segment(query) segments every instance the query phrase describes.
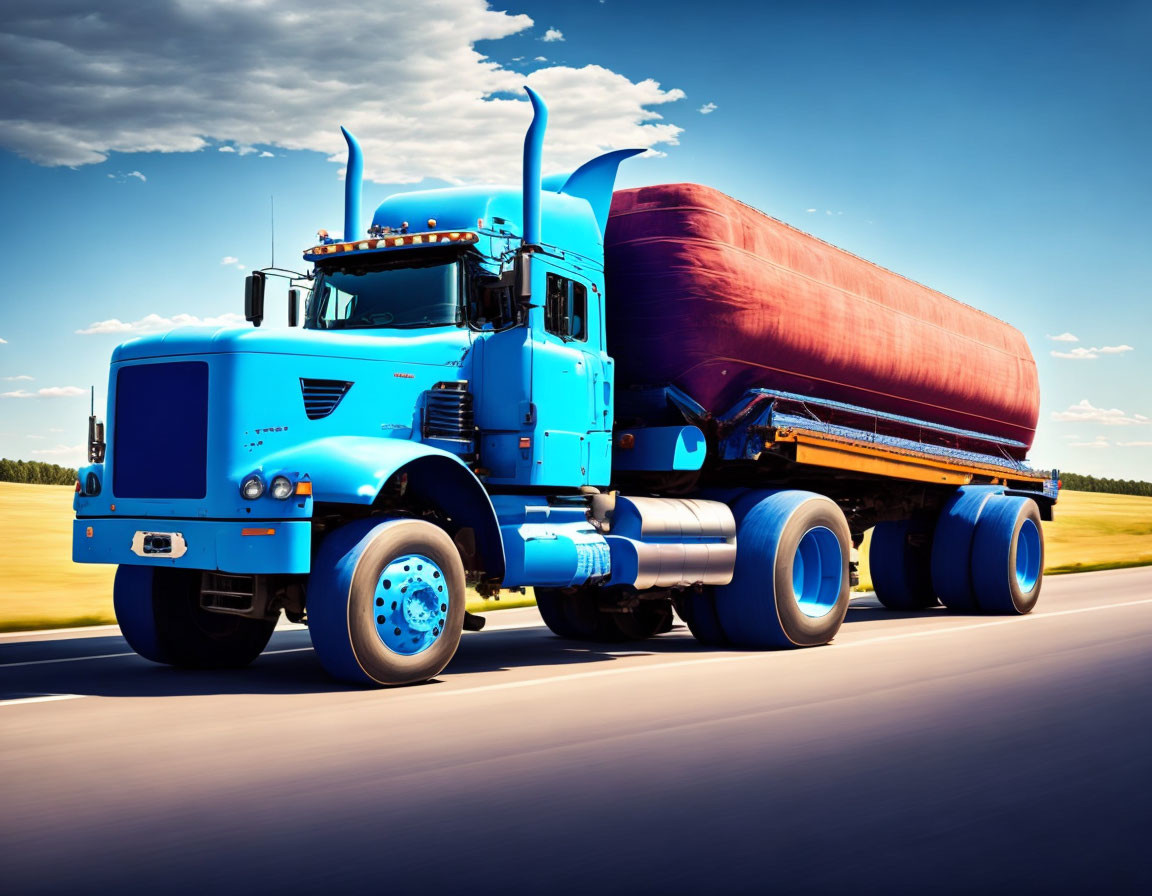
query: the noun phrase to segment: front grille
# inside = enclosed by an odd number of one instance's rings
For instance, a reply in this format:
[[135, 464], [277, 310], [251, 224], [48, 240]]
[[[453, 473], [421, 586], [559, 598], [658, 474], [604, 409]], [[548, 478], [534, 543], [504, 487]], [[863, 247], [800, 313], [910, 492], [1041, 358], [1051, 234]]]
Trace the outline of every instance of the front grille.
[[112, 439], [113, 495], [123, 498], [202, 499], [206, 496], [206, 472], [208, 417], [208, 363], [200, 361], [145, 364], [122, 367], [117, 374]]
[[472, 442], [474, 435], [474, 420], [472, 396], [467, 390], [468, 381], [445, 381], [437, 383], [426, 394], [423, 434], [424, 438], [433, 438]]
[[321, 419], [330, 415], [340, 403], [345, 394], [349, 391], [353, 383], [349, 381], [343, 381], [323, 379], [312, 379], [300, 378], [300, 384], [307, 418], [314, 420]]

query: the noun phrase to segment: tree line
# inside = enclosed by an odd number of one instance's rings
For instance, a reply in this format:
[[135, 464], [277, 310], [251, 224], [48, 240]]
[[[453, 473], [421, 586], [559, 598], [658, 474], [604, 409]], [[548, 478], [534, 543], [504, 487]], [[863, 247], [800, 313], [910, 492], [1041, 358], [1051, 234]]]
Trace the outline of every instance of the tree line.
[[1060, 471], [1060, 478], [1064, 489], [1079, 491], [1144, 496], [1152, 496], [1152, 482], [1122, 479], [1101, 478]]
[[[77, 478], [77, 470], [45, 462], [4, 459], [0, 459], [0, 481], [32, 484], [73, 485]], [[1152, 482], [1135, 480], [1102, 478], [1061, 471], [1062, 488], [1070, 490], [1117, 494], [1122, 494], [1152, 497]]]
[[77, 470], [50, 463], [35, 461], [14, 460], [3, 458], [0, 462], [0, 481], [9, 482], [35, 484], [62, 485], [73, 486], [77, 479]]

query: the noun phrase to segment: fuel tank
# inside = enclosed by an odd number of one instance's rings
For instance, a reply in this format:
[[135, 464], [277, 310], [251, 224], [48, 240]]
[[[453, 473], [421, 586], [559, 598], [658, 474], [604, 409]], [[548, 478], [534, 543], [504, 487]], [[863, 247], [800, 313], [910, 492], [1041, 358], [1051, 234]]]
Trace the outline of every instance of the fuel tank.
[[1022, 459], [1033, 441], [1040, 403], [1036, 365], [1023, 335], [1013, 327], [981, 311], [795, 229], [713, 189], [695, 184], [671, 184], [616, 191], [605, 235], [608, 350], [615, 357], [618, 387], [676, 385], [714, 414], [728, 410], [748, 388], [768, 388], [839, 401], [1020, 442], [1009, 452]]

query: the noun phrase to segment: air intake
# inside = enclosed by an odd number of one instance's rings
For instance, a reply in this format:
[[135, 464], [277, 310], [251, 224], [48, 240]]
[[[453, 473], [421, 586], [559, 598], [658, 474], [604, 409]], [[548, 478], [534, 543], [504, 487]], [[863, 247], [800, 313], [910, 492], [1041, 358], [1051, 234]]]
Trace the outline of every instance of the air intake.
[[423, 428], [423, 436], [427, 439], [440, 439], [463, 443], [460, 447], [467, 453], [471, 453], [474, 436], [474, 420], [472, 395], [467, 389], [468, 381], [443, 381], [435, 384], [426, 394]]
[[353, 384], [352, 382], [333, 380], [300, 378], [302, 394], [307, 417], [314, 420], [326, 417], [334, 411]]

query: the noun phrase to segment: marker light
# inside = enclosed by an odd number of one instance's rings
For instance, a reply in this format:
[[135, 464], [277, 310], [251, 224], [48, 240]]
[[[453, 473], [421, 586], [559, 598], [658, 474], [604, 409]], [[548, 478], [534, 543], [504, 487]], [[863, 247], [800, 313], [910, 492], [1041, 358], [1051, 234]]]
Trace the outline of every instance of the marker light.
[[313, 485], [311, 481], [301, 481], [296, 484], [296, 494], [300, 496], [309, 496], [313, 494]]
[[263, 481], [258, 474], [254, 473], [244, 479], [240, 488], [242, 496], [247, 500], [252, 501], [256, 500], [264, 494], [265, 486]]
[[286, 476], [278, 475], [271, 480], [270, 491], [271, 496], [279, 500], [286, 500], [292, 496], [294, 490], [292, 482]]

